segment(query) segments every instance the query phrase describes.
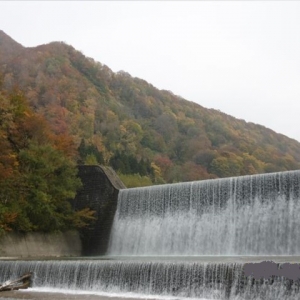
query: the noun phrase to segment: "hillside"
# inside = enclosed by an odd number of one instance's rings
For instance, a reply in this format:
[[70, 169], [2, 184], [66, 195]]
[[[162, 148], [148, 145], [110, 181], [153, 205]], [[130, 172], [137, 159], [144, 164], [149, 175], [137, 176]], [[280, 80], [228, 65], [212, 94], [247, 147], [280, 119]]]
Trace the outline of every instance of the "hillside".
[[128, 185], [150, 184], [182, 181], [289, 170], [300, 168], [300, 144], [296, 141], [262, 126], [240, 120], [218, 111], [206, 108], [177, 96], [168, 91], [159, 90], [142, 79], [134, 78], [124, 71], [114, 73], [108, 67], [85, 56], [71, 46], [61, 42], [56, 42], [31, 48], [24, 48], [0, 30], [0, 71], [3, 75], [2, 84], [4, 89], [10, 91], [16, 86], [23, 91], [35, 112], [44, 116], [50, 122], [53, 133], [71, 135], [77, 145], [81, 162], [109, 165], [122, 174], [122, 178]]

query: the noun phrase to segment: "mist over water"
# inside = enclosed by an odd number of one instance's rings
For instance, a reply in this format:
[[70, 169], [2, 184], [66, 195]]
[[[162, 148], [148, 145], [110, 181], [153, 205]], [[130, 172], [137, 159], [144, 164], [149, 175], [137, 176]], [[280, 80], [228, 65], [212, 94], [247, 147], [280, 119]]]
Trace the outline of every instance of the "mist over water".
[[120, 191], [118, 206], [113, 225], [108, 255], [300, 255], [300, 249], [300, 203], [299, 199], [300, 179], [300, 171], [293, 171], [231, 178], [174, 184], [122, 190]]

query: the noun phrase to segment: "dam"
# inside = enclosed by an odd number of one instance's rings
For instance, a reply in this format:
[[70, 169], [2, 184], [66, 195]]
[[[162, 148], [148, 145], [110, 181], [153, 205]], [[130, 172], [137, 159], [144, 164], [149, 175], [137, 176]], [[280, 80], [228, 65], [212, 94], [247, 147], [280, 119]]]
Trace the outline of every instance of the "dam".
[[261, 299], [288, 300], [299, 300], [300, 290], [300, 217], [300, 170], [275, 173], [209, 180], [119, 190], [112, 219], [109, 225], [109, 236], [106, 247], [101, 246], [101, 239], [90, 238], [89, 247], [96, 249], [100, 252], [105, 248], [105, 255], [55, 260], [22, 260], [0, 261], [0, 283], [28, 271], [34, 271], [33, 290], [49, 289], [54, 290], [89, 292], [101, 295], [119, 295], [123, 297], [182, 299], [257, 300]]

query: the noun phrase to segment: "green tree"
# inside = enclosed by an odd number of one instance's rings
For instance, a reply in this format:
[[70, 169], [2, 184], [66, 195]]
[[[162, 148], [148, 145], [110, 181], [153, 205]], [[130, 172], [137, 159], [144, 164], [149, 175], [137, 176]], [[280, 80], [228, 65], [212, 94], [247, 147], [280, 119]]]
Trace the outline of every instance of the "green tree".
[[231, 153], [231, 154], [223, 156], [218, 156], [217, 158], [213, 159], [209, 167], [209, 171], [219, 177], [225, 177], [238, 176], [241, 174], [242, 162], [241, 158], [236, 155]]
[[0, 156], [0, 179], [0, 232], [11, 230], [24, 231], [46, 231], [63, 230], [80, 226], [85, 226], [93, 217], [93, 212], [87, 210], [75, 212], [71, 209], [70, 199], [74, 198], [77, 189], [82, 184], [77, 176], [77, 169], [75, 164], [76, 152], [71, 138], [65, 134], [62, 136], [51, 133], [50, 127], [44, 118], [31, 110], [24, 96], [20, 92], [16, 91], [8, 95], [0, 90], [0, 97], [2, 104], [0, 111], [1, 118], [0, 123], [0, 145], [3, 146]]
[[39, 145], [36, 143], [31, 143], [28, 148], [21, 150], [19, 155], [20, 165], [20, 171], [22, 175], [28, 203], [25, 210], [29, 220], [32, 224], [34, 230], [51, 231], [65, 229], [71, 226], [69, 222], [73, 213], [70, 203], [66, 200], [75, 198], [76, 191], [80, 186], [80, 180], [76, 176], [77, 171], [73, 161], [65, 157], [61, 151], [57, 150], [51, 145], [47, 144], [43, 145]]

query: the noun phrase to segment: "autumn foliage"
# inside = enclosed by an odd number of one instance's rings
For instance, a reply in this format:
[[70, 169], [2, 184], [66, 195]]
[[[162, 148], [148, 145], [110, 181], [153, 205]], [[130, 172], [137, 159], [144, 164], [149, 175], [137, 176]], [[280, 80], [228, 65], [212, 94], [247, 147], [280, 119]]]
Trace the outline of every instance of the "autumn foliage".
[[[33, 48], [25, 48], [11, 39], [4, 32], [0, 33], [0, 67], [3, 74], [3, 88], [7, 91], [13, 91], [15, 85], [19, 86], [28, 100], [30, 108], [38, 115], [29, 119], [24, 115], [17, 128], [10, 127], [10, 133], [21, 131], [27, 132], [35, 131], [33, 139], [38, 143], [44, 143], [46, 138], [51, 140], [52, 147], [73, 159], [77, 148], [79, 154], [78, 162], [88, 164], [102, 164], [112, 166], [121, 176], [125, 184], [133, 186], [215, 178], [298, 169], [300, 168], [300, 144], [296, 141], [262, 126], [234, 118], [219, 111], [205, 108], [195, 103], [186, 100], [168, 91], [159, 90], [145, 81], [131, 76], [123, 70], [115, 74], [106, 66], [87, 57], [73, 47], [61, 42], [55, 42]], [[6, 178], [15, 178], [21, 166], [19, 157], [16, 156], [16, 148], [27, 143], [26, 135], [22, 135], [3, 140], [2, 163], [1, 167]], [[51, 126], [43, 129], [43, 121], [36, 120], [43, 117]], [[32, 145], [28, 154], [43, 150], [34, 149]], [[41, 124], [37, 129], [35, 123]], [[48, 130], [47, 134], [40, 134]], [[22, 158], [29, 160], [28, 156]]]
[[7, 93], [0, 89], [0, 145], [1, 149], [0, 156], [0, 234], [6, 231], [46, 231], [62, 230], [84, 226], [93, 219], [93, 212], [87, 210], [78, 212], [72, 211], [70, 200], [74, 198], [77, 189], [81, 184], [76, 175], [76, 149], [71, 137], [64, 135], [54, 135], [48, 123], [43, 116], [36, 113], [32, 110], [22, 92], [17, 90]]

